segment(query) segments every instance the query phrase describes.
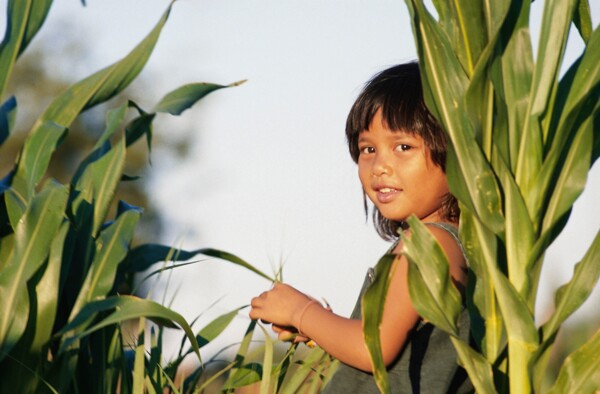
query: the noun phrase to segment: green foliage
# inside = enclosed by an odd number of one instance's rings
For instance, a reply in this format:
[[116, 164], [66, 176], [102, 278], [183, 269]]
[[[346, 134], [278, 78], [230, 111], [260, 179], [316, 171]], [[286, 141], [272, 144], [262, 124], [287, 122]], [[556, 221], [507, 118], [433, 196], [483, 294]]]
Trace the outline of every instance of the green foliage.
[[[410, 262], [410, 291], [419, 314], [450, 334], [458, 354], [458, 362], [466, 369], [478, 392], [591, 392], [599, 386], [600, 338], [597, 333], [567, 358], [554, 385], [546, 385], [548, 360], [560, 326], [587, 298], [598, 281], [600, 256], [599, 233], [582, 261], [577, 265], [572, 279], [557, 291], [555, 311], [541, 327], [535, 326], [533, 313], [544, 252], [564, 227], [574, 202], [583, 190], [589, 169], [600, 154], [597, 127], [600, 102], [600, 29], [592, 29], [588, 2], [584, 0], [550, 0], [545, 2], [537, 55], [534, 59], [529, 28], [530, 1], [433, 1], [439, 19], [434, 18], [422, 0], [407, 0], [418, 51], [427, 105], [446, 130], [450, 143], [447, 172], [451, 190], [461, 203], [460, 231], [473, 275], [467, 297], [476, 348], [458, 339], [455, 329], [457, 310], [456, 291], [450, 281], [445, 257], [416, 219], [409, 220], [414, 236], [406, 241], [405, 252]], [[585, 50], [561, 79], [559, 73], [564, 57], [567, 36], [572, 25], [576, 26], [586, 44]], [[379, 388], [388, 393], [382, 364], [375, 362]], [[375, 335], [379, 323], [365, 322], [365, 338]], [[372, 302], [365, 309], [378, 307]], [[370, 350], [375, 360], [378, 352]]]
[[[140, 245], [132, 250], [131, 245], [142, 210], [122, 200], [113, 216], [110, 209], [121, 181], [131, 179], [123, 173], [128, 147], [144, 136], [151, 149], [152, 123], [158, 112], [179, 114], [213, 91], [240, 84], [222, 85], [200, 83], [187, 85], [168, 93], [150, 113], [131, 101], [107, 112], [105, 130], [74, 172], [68, 184], [61, 184], [47, 176], [48, 166], [59, 145], [68, 138], [69, 129], [80, 113], [117, 95], [138, 75], [148, 60], [172, 9], [170, 5], [151, 32], [123, 59], [74, 84], [54, 99], [33, 125], [26, 138], [14, 167], [0, 182], [0, 296], [3, 306], [0, 316], [0, 392], [140, 392], [144, 390], [160, 392], [166, 387], [176, 392], [175, 377], [185, 356], [194, 353], [200, 362], [200, 347], [210, 342], [226, 328], [237, 313], [237, 308], [196, 333], [180, 314], [155, 302], [117, 292], [119, 285], [157, 262], [186, 260], [204, 251], [187, 252], [160, 245]], [[21, 55], [43, 24], [53, 1], [9, 0], [7, 11], [8, 27], [0, 48], [0, 96], [4, 96], [16, 59]], [[164, 327], [183, 329], [190, 347], [170, 364], [162, 368], [162, 333]], [[0, 107], [0, 144], [10, 139], [18, 104], [16, 97], [8, 97]], [[150, 345], [145, 344], [147, 318], [159, 326], [158, 333], [150, 332]], [[132, 322], [138, 323], [137, 333], [129, 332]], [[237, 263], [258, 273], [254, 268], [238, 259]]]

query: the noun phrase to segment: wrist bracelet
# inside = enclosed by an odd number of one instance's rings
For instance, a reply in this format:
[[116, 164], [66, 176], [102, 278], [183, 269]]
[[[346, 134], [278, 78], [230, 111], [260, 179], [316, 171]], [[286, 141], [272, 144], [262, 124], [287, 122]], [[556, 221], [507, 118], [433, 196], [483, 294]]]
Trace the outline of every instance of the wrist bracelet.
[[303, 319], [306, 312], [311, 305], [316, 304], [320, 304], [317, 300], [313, 299], [311, 299], [311, 300], [307, 302], [300, 313], [300, 317], [299, 317], [297, 329], [299, 334], [306, 337], [307, 336], [303, 333], [301, 328]]

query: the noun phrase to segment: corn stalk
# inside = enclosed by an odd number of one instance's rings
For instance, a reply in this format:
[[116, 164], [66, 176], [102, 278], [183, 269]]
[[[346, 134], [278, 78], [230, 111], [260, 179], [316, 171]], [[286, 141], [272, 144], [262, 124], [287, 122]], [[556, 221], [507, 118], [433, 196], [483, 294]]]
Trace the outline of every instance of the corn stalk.
[[[560, 326], [588, 297], [600, 277], [600, 230], [584, 258], [577, 264], [572, 279], [557, 291], [554, 312], [540, 328], [534, 324], [534, 307], [545, 250], [564, 228], [573, 204], [584, 188], [588, 172], [600, 153], [600, 136], [597, 126], [600, 102], [600, 29], [592, 29], [588, 0], [545, 0], [537, 55], [534, 59], [529, 28], [530, 2], [513, 0], [433, 1], [437, 17], [433, 16], [422, 0], [406, 0], [417, 46], [426, 102], [429, 108], [443, 126], [450, 140], [447, 174], [451, 190], [461, 204], [460, 234], [475, 278], [470, 282], [467, 298], [476, 349], [461, 341], [456, 335], [456, 305], [446, 306], [451, 285], [444, 263], [431, 270], [432, 261], [446, 260], [440, 250], [429, 247], [432, 237], [417, 220], [411, 219], [414, 236], [405, 252], [411, 264], [411, 294], [419, 294], [420, 301], [414, 305], [422, 316], [450, 334], [458, 354], [458, 361], [467, 371], [478, 392], [591, 392], [600, 386], [600, 338], [598, 333], [566, 359], [556, 381], [550, 385], [545, 384], [548, 359]], [[584, 51], [560, 78], [568, 33], [574, 24], [586, 45]], [[379, 387], [386, 393], [385, 372], [374, 351]], [[378, 346], [378, 323], [376, 319], [366, 336], [374, 348]], [[367, 304], [365, 308], [377, 308], [380, 299]]]

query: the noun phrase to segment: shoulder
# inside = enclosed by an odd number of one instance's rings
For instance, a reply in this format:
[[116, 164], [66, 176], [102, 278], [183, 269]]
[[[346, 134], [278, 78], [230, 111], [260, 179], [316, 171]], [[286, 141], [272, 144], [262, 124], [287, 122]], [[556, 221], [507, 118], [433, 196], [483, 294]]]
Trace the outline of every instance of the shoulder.
[[[456, 279], [460, 278], [458, 282], [463, 282], [462, 276], [462, 272], [466, 270], [467, 264], [461, 243], [458, 237], [458, 230], [455, 225], [448, 223], [425, 223], [427, 228], [437, 241], [446, 255], [449, 263], [452, 276]], [[403, 245], [401, 240], [395, 247], [393, 252], [398, 254], [402, 253]], [[404, 230], [403, 235], [411, 237], [410, 229]]]

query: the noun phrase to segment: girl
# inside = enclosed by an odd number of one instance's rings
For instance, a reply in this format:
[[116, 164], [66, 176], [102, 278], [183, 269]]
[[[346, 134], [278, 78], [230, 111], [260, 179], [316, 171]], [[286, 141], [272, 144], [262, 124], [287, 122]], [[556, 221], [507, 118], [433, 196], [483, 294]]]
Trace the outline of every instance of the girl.
[[[426, 224], [445, 252], [450, 263], [450, 272], [456, 285], [463, 290], [467, 277], [466, 261], [457, 234], [459, 212], [457, 202], [449, 192], [445, 174], [446, 140], [443, 131], [424, 105], [418, 63], [408, 63], [385, 70], [368, 82], [351, 109], [346, 123], [346, 134], [351, 156], [358, 165], [358, 173], [365, 195], [374, 205], [373, 219], [378, 232], [384, 239], [396, 241], [389, 250], [397, 256], [383, 311], [380, 333], [383, 357], [388, 369], [388, 378], [393, 392], [411, 392], [434, 393], [470, 391], [471, 387], [464, 371], [457, 365], [456, 354], [447, 334], [422, 320], [412, 305], [407, 284], [408, 261], [401, 253], [403, 246], [397, 234], [410, 232], [404, 221], [413, 214]], [[307, 295], [284, 283], [276, 283], [273, 288], [252, 299], [250, 317], [271, 323], [281, 339], [289, 338], [292, 333], [297, 333], [295, 341], [315, 340], [326, 352], [343, 362], [323, 391], [330, 393], [358, 393], [379, 392], [372, 376], [372, 364], [364, 341], [360, 309], [361, 296], [372, 281], [374, 271], [370, 268], [352, 316], [347, 318], [335, 314]], [[468, 339], [469, 319], [464, 310], [459, 321], [461, 336]]]

